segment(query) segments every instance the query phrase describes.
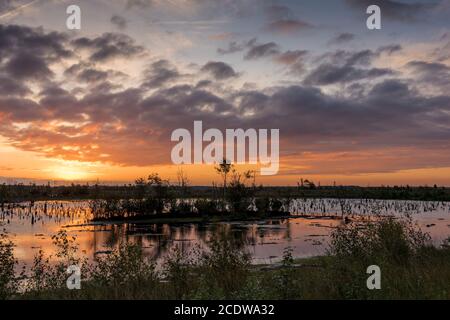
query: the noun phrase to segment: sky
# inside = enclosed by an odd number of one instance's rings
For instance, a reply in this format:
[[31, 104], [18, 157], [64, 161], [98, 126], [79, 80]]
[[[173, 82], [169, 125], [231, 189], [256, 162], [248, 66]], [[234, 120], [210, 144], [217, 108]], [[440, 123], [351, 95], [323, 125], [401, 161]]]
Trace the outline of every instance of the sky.
[[[246, 0], [92, 0], [79, 1], [49, 0], [0, 0], [0, 181], [12, 182], [22, 179], [75, 181], [132, 182], [136, 178], [157, 172], [174, 182], [179, 167], [171, 163], [171, 133], [178, 128], [192, 129], [194, 121], [203, 121], [204, 128], [280, 129], [280, 171], [276, 176], [258, 177], [256, 182], [271, 185], [294, 185], [302, 178], [325, 184], [366, 185], [450, 185], [450, 7], [450, 0], [336, 0], [318, 1]], [[207, 185], [218, 179], [212, 165], [185, 165], [184, 169], [193, 185]], [[381, 6], [382, 30], [368, 30], [366, 8], [372, 4]], [[68, 30], [66, 8], [75, 3], [81, 8], [81, 30]], [[243, 170], [249, 166], [238, 165]]]

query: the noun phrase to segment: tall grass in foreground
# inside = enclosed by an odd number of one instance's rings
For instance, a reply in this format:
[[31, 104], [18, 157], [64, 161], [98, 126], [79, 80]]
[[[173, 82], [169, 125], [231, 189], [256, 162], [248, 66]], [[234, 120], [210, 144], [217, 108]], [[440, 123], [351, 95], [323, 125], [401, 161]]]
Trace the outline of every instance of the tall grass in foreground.
[[[2, 237], [1, 255], [0, 292], [2, 298], [19, 299], [450, 299], [450, 247], [448, 242], [439, 248], [431, 246], [429, 237], [423, 233], [408, 219], [385, 218], [368, 224], [352, 223], [336, 229], [333, 233], [327, 256], [301, 260], [292, 259], [292, 249], [286, 248], [282, 262], [279, 266], [263, 267], [252, 266], [249, 254], [231, 239], [221, 236], [209, 242], [206, 250], [197, 249], [187, 253], [175, 249], [159, 267], [155, 261], [144, 256], [139, 246], [123, 244], [111, 254], [102, 256], [92, 263], [76, 259], [73, 239], [69, 239], [65, 233], [60, 233], [54, 238], [61, 264], [51, 265], [41, 254], [37, 257], [25, 286], [13, 274], [14, 259], [9, 241]], [[65, 287], [67, 274], [61, 266], [67, 263], [77, 263], [82, 266], [82, 289], [70, 291]], [[381, 290], [368, 290], [366, 284], [367, 277], [366, 270], [369, 265], [378, 265], [381, 269]]]

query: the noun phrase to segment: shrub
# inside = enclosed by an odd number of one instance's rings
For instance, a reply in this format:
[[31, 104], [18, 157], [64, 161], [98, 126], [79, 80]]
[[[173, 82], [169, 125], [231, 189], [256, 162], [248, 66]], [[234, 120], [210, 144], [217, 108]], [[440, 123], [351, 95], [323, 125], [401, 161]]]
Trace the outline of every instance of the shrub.
[[18, 261], [14, 258], [13, 251], [13, 242], [9, 241], [5, 233], [0, 233], [0, 300], [6, 299], [13, 295], [16, 291], [17, 287], [17, 282], [15, 278], [15, 274], [14, 269]]
[[97, 257], [95, 263], [90, 268], [88, 277], [92, 285], [104, 286], [114, 288], [119, 288], [125, 286], [129, 286], [133, 284], [139, 285], [141, 281], [156, 280], [155, 265], [154, 263], [145, 259], [142, 252], [142, 248], [138, 245], [132, 244], [120, 244], [118, 248], [111, 253], [103, 257]]
[[381, 260], [391, 263], [405, 265], [416, 255], [426, 247], [432, 247], [431, 240], [429, 235], [421, 231], [417, 226], [413, 224], [410, 218], [404, 219], [397, 219], [393, 217], [387, 217], [375, 222], [364, 224], [365, 225], [352, 223], [339, 228], [331, 234], [331, 241], [330, 254], [340, 258], [346, 258], [355, 259], [366, 262], [383, 259]]
[[230, 299], [236, 296], [241, 288], [245, 286], [250, 270], [251, 257], [248, 253], [240, 247], [230, 238], [222, 235], [211, 240], [208, 245], [208, 250], [202, 253], [199, 261], [199, 265], [202, 283], [204, 288], [209, 288], [218, 295], [212, 298], [221, 298]]

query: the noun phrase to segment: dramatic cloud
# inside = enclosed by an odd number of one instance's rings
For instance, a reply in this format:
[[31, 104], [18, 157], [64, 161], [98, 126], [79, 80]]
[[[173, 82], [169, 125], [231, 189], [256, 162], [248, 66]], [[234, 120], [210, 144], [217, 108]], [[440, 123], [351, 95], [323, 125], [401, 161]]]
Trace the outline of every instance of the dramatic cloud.
[[235, 77], [239, 76], [238, 75], [231, 66], [223, 62], [209, 62], [200, 69], [204, 72], [210, 73], [217, 80], [223, 80]]
[[[235, 91], [231, 96], [227, 97], [187, 85], [178, 85], [158, 89], [147, 97], [141, 89], [127, 89], [116, 92], [93, 92], [79, 99], [58, 87], [49, 88], [41, 93], [42, 99], [37, 103], [22, 99], [0, 100], [0, 113], [7, 119], [32, 123], [23, 129], [5, 125], [1, 126], [2, 134], [12, 140], [18, 148], [41, 152], [48, 156], [74, 160], [92, 161], [100, 159], [104, 161], [124, 165], [149, 165], [168, 161], [168, 147], [166, 142], [172, 130], [189, 125], [195, 120], [203, 119], [205, 126], [219, 128], [236, 127], [251, 128], [283, 128], [284, 152], [299, 153], [309, 150], [316, 152], [374, 152], [379, 148], [401, 148], [413, 145], [417, 148], [440, 148], [449, 145], [450, 127], [428, 125], [440, 114], [442, 124], [450, 120], [450, 96], [423, 97], [413, 90], [407, 82], [393, 79], [382, 82], [368, 89], [368, 94], [357, 99], [339, 97], [325, 94], [319, 88], [296, 86], [280, 88], [271, 93], [252, 91]], [[448, 161], [439, 158], [440, 165], [449, 165]], [[61, 146], [73, 146], [77, 149], [64, 150]], [[324, 124], [317, 128], [317, 123]], [[323, 143], [325, 136], [327, 143]]]
[[308, 55], [308, 50], [290, 50], [282, 52], [280, 47], [276, 42], [263, 43], [259, 43], [257, 39], [254, 38], [248, 41], [244, 41], [239, 43], [235, 41], [229, 43], [227, 48], [220, 48], [216, 51], [222, 55], [246, 51], [244, 58], [246, 60], [257, 60], [263, 58], [272, 58], [274, 62], [289, 67], [291, 74], [296, 75], [303, 73], [304, 69], [304, 58]]
[[17, 95], [24, 96], [30, 93], [32, 92], [26, 87], [26, 86], [12, 78], [0, 77], [0, 95], [2, 96]]
[[90, 51], [90, 60], [96, 62], [106, 62], [111, 59], [118, 58], [129, 58], [135, 56], [144, 52], [144, 48], [142, 46], [136, 45], [134, 40], [128, 36], [123, 34], [110, 33], [106, 33], [94, 39], [84, 37], [77, 39], [71, 42], [77, 49], [86, 49]]
[[117, 71], [109, 69], [103, 70], [96, 69], [95, 65], [89, 63], [81, 62], [71, 66], [64, 71], [64, 75], [68, 77], [74, 78], [81, 83], [85, 82], [90, 84], [98, 82], [105, 82], [109, 80], [118, 79], [123, 80], [128, 76], [122, 72]]
[[162, 86], [172, 81], [175, 81], [181, 77], [181, 75], [175, 67], [167, 60], [159, 60], [156, 62], [152, 63], [149, 67], [145, 72], [145, 79], [142, 87], [153, 88], [157, 88]]
[[[447, 61], [435, 61], [433, 54], [418, 54], [424, 45], [415, 46], [390, 37], [374, 44], [356, 43], [361, 35], [341, 33], [334, 38], [335, 43], [354, 42], [351, 47], [340, 51], [326, 45], [332, 31], [315, 43], [307, 37], [294, 41], [284, 38], [278, 40], [267, 34], [259, 34], [259, 40], [246, 33], [232, 36], [233, 41], [216, 51], [209, 41], [178, 51], [160, 49], [167, 39], [159, 40], [156, 28], [150, 36], [109, 33], [88, 35], [81, 33], [53, 32], [42, 29], [0, 24], [0, 136], [17, 149], [36, 152], [50, 158], [98, 162], [124, 166], [144, 166], [170, 163], [170, 135], [173, 129], [191, 128], [193, 121], [202, 120], [205, 128], [279, 128], [281, 132], [281, 156], [289, 174], [298, 174], [300, 165], [307, 173], [350, 174], [417, 168], [450, 166], [450, 97], [448, 91], [450, 84], [450, 68]], [[262, 23], [288, 22], [299, 18], [288, 7], [273, 5]], [[189, 30], [188, 36], [194, 41], [200, 35], [219, 34], [229, 21], [225, 19], [216, 25]], [[141, 6], [162, 4], [152, 1], [130, 1], [126, 17]], [[217, 7], [216, 2], [188, 0], [208, 8]], [[173, 19], [171, 27], [175, 29], [185, 21]], [[239, 1], [224, 1], [219, 8], [229, 5]], [[253, 28], [261, 32], [261, 20]], [[430, 53], [437, 47], [427, 43]], [[120, 21], [116, 19], [113, 23], [121, 28]], [[240, 53], [232, 56], [218, 56], [233, 53]], [[187, 12], [189, 17], [198, 13]], [[229, 41], [227, 36], [219, 39]], [[214, 16], [205, 15], [206, 20]]]
[[384, 68], [372, 68], [371, 65], [373, 60], [378, 57], [384, 52], [395, 52], [396, 48], [388, 47], [383, 47], [375, 51], [369, 50], [365, 50], [353, 52], [341, 50], [333, 52], [327, 53], [319, 59], [321, 63], [307, 75], [304, 81], [306, 85], [328, 85], [353, 82], [363, 80], [369, 80], [385, 76], [394, 75], [396, 72], [390, 69]]
[[46, 61], [42, 58], [34, 55], [34, 54], [26, 52], [21, 52], [16, 55], [9, 60], [5, 65], [4, 70], [12, 77], [18, 79], [34, 79], [41, 80], [46, 79], [52, 76], [53, 72], [49, 68]]
[[4, 72], [13, 78], [26, 79], [43, 79], [53, 76], [49, 66], [54, 63], [71, 56], [71, 52], [64, 47], [67, 37], [63, 34], [54, 32], [45, 34], [42, 29], [33, 29], [26, 27], [12, 25], [8, 26], [0, 25], [0, 72]]

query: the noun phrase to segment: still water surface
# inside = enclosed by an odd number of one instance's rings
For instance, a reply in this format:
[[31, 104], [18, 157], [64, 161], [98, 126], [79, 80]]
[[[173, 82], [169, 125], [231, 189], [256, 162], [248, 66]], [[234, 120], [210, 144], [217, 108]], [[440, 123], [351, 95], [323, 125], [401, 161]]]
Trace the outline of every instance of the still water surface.
[[168, 254], [177, 245], [181, 250], [188, 251], [198, 246], [202, 248], [211, 237], [223, 231], [235, 238], [251, 253], [254, 263], [272, 263], [280, 259], [285, 248], [292, 247], [294, 257], [306, 257], [325, 254], [331, 231], [344, 222], [340, 220], [321, 217], [323, 215], [341, 215], [343, 211], [355, 217], [393, 214], [398, 215], [410, 214], [422, 229], [430, 234], [435, 244], [439, 245], [450, 236], [450, 203], [442, 202], [394, 201], [370, 200], [338, 200], [328, 199], [306, 200], [294, 200], [289, 210], [294, 214], [315, 214], [315, 218], [267, 219], [249, 222], [186, 223], [157, 224], [153, 223], [101, 224], [89, 224], [90, 210], [88, 201], [70, 201], [23, 203], [19, 205], [6, 205], [0, 209], [0, 222], [15, 244], [15, 256], [22, 263], [30, 265], [36, 253], [41, 249], [48, 255], [55, 252], [51, 237], [63, 228], [70, 234], [76, 237], [80, 252], [90, 258], [100, 254], [106, 254], [119, 245], [123, 240], [140, 244], [143, 248], [146, 255], [159, 259]]

